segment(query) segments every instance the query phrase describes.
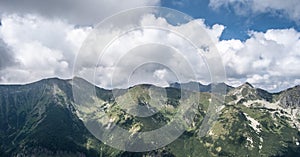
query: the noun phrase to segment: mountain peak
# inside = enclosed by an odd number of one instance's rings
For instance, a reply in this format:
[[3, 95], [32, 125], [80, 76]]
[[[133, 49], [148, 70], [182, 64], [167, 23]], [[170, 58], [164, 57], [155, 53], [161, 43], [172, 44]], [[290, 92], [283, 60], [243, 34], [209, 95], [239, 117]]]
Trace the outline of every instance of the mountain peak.
[[[196, 96], [182, 99], [180, 90], [173, 88], [168, 88], [165, 94], [160, 90], [155, 90], [157, 86], [146, 84], [135, 85], [129, 90], [116, 90], [117, 93], [94, 86], [82, 78], [76, 77], [71, 80], [64, 80], [56, 78], [45, 79], [25, 86], [5, 86], [0, 92], [0, 135], [2, 141], [0, 152], [2, 156], [16, 156], [20, 154], [33, 154], [49, 156], [59, 152], [58, 156], [77, 156], [61, 154], [64, 152], [76, 153], [82, 156], [123, 156], [134, 156], [130, 154], [123, 155], [119, 150], [109, 149], [89, 131], [85, 124], [97, 124], [98, 128], [108, 128], [115, 123], [125, 129], [146, 131], [163, 127], [168, 124], [177, 113], [182, 111], [182, 105], [193, 103], [192, 111], [184, 114], [183, 119], [188, 125], [188, 133], [173, 144], [169, 145], [170, 149], [163, 148], [145, 156], [155, 155], [159, 152], [163, 152], [165, 156], [184, 156], [176, 151], [182, 141], [194, 141], [198, 143], [189, 145], [183, 151], [207, 149], [212, 155], [216, 149], [210, 149], [206, 143], [201, 143], [194, 139], [201, 127], [203, 120], [208, 113], [213, 94], [203, 93], [198, 102], [194, 103]], [[240, 151], [241, 157], [251, 153], [259, 157], [258, 149], [276, 152], [281, 149], [283, 155], [286, 148], [297, 152], [300, 138], [297, 128], [298, 123], [285, 117], [292, 117], [295, 110], [300, 103], [299, 98], [299, 86], [287, 90], [279, 95], [266, 92], [258, 88], [253, 88], [251, 84], [245, 83], [239, 88], [234, 88], [229, 92], [221, 109], [217, 108], [220, 118], [216, 118], [213, 125], [202, 140], [210, 139], [209, 143], [213, 146], [217, 145], [220, 151], [226, 150], [225, 154], [236, 154], [237, 147]], [[284, 111], [277, 110], [277, 102], [271, 103], [272, 95], [281, 98]], [[227, 87], [223, 82], [218, 84], [203, 85], [202, 89], [219, 88], [214, 86]], [[186, 85], [178, 83], [183, 88], [193, 87], [200, 84], [194, 82]], [[144, 117], [135, 116], [129, 113], [140, 113], [140, 111], [151, 116]], [[84, 89], [95, 88], [96, 94], [88, 92]], [[274, 132], [274, 128], [279, 128], [288, 133]], [[87, 141], [92, 141], [90, 149], [85, 147]], [[266, 137], [274, 137], [278, 142], [269, 141]], [[155, 86], [153, 94], [148, 88]], [[285, 107], [294, 109], [287, 113]], [[295, 143], [293, 147], [284, 147]], [[166, 155], [166, 149], [172, 155]], [[265, 154], [270, 157], [277, 154]], [[271, 101], [266, 102], [263, 98], [267, 98]], [[93, 149], [100, 147], [106, 149]], [[199, 154], [199, 151], [191, 153]], [[300, 152], [294, 156], [299, 156]], [[195, 116], [191, 112], [195, 113]]]
[[280, 95], [280, 101], [282, 106], [286, 108], [289, 107], [300, 107], [300, 85], [296, 85], [298, 86], [293, 87], [281, 92]]
[[143, 83], [144, 84], [140, 84], [134, 85], [130, 87], [129, 88], [129, 89], [140, 88], [147, 89], [151, 87], [158, 87], [156, 86], [151, 84]]
[[248, 82], [246, 82], [239, 87], [241, 87], [254, 88], [253, 85], [252, 85]]

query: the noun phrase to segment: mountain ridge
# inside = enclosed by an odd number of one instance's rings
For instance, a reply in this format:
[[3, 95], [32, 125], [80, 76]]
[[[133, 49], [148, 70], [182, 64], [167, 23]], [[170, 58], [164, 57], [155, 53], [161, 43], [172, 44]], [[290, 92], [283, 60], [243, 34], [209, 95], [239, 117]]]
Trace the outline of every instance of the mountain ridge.
[[[22, 84], [22, 83], [5, 84], [1, 84], [0, 82], [0, 86], [24, 86], [37, 83], [40, 82], [52, 80], [58, 80], [69, 81], [67, 82], [74, 80], [72, 79], [77, 79], [82, 80], [99, 88], [106, 89], [104, 90], [122, 89], [128, 89], [126, 88], [115, 88], [111, 89], [102, 87], [94, 84], [81, 77], [75, 76], [76, 77], [65, 79], [64, 79], [56, 77], [52, 77], [38, 80], [33, 82], [27, 83]], [[199, 88], [201, 92], [210, 92], [209, 87], [210, 89], [213, 84], [214, 83], [204, 84], [200, 82], [193, 81], [189, 81], [189, 82], [180, 83], [176, 82], [169, 83], [169, 86], [166, 87], [180, 88], [180, 85], [191, 84], [200, 86], [200, 88]], [[280, 91], [275, 92], [271, 92], [265, 89], [253, 86], [252, 84], [248, 82], [244, 82], [244, 83], [240, 85], [235, 87], [227, 84], [225, 82], [221, 82], [216, 84], [217, 85], [224, 85], [228, 87], [229, 89], [229, 90], [233, 88], [237, 88], [241, 86], [246, 85], [250, 86], [250, 87], [266, 91], [273, 94], [277, 94], [287, 90], [290, 89], [297, 88], [295, 87], [300, 88], [300, 85], [295, 85], [287, 88]], [[153, 85], [159, 87], [163, 87], [152, 84], [144, 83], [142, 84], [138, 84], [128, 87], [129, 88], [139, 85]], [[204, 88], [204, 90], [203, 91], [200, 89]]]
[[[200, 127], [205, 116], [211, 100], [211, 92], [200, 92], [199, 104], [190, 110], [196, 114], [188, 128], [179, 138], [166, 147], [149, 152], [135, 153], [117, 150], [104, 144], [93, 136], [86, 128], [83, 122], [84, 118], [78, 111], [86, 114], [84, 110], [78, 110], [74, 100], [72, 89], [74, 84], [73, 80], [56, 79], [45, 79], [26, 85], [0, 85], [0, 153], [4, 156], [101, 156], [155, 156], [200, 156], [237, 156], [255, 156], [259, 155], [268, 156], [279, 156], [300, 155], [299, 144], [300, 140], [299, 115], [298, 97], [299, 86], [285, 90], [279, 93], [272, 93], [252, 87], [246, 84], [232, 89], [226, 94], [225, 101], [220, 110], [220, 116], [204, 138], [198, 135]], [[87, 81], [80, 78], [76, 80], [83, 81], [87, 88], [95, 87], [96, 98], [90, 99], [99, 103], [95, 108], [89, 108], [89, 112], [98, 113], [98, 109], [103, 110], [116, 124], [133, 132], [146, 131], [158, 128], [168, 123], [180, 105], [180, 89], [171, 87], [163, 88], [167, 90], [167, 98], [160, 112], [148, 118], [136, 117], [127, 113], [130, 108], [123, 108], [115, 103], [116, 99], [134, 104], [155, 105], [150, 99], [147, 90], [153, 88], [132, 88], [118, 95], [114, 95], [113, 91], [96, 87]], [[287, 105], [280, 103], [284, 98]], [[109, 125], [110, 122], [103, 122], [103, 125]], [[131, 102], [128, 96], [135, 98]], [[183, 120], [189, 122], [188, 118]]]

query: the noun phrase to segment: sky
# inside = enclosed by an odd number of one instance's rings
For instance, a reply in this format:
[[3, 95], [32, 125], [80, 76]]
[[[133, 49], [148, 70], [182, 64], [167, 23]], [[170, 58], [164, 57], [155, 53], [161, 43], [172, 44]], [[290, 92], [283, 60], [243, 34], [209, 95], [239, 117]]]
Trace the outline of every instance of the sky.
[[[0, 84], [27, 83], [50, 77], [71, 78], [74, 74], [74, 66], [78, 57], [78, 53], [85, 39], [95, 28], [97, 24], [106, 18], [121, 11], [144, 6], [160, 6], [175, 9], [191, 16], [195, 20], [175, 26], [162, 19], [149, 15], [132, 22], [141, 26], [151, 23], [157, 23], [165, 28], [172, 29], [187, 33], [192, 29], [198, 33], [191, 38], [196, 39], [203, 35], [198, 27], [210, 36], [221, 57], [226, 73], [226, 83], [233, 86], [237, 86], [248, 82], [259, 88], [274, 92], [282, 90], [300, 84], [300, 1], [296, 0], [198, 0], [129, 0], [125, 1], [109, 0], [88, 0], [84, 1], [64, 0], [49, 0], [45, 1], [35, 0], [20, 1], [12, 0], [0, 0]], [[188, 49], [186, 45], [169, 32], [158, 31], [154, 32], [146, 31], [129, 34], [118, 42], [134, 40], [130, 43], [126, 42], [122, 45], [116, 45], [119, 49], [112, 50], [112, 54], [107, 56], [107, 62], [102, 64], [98, 72], [99, 86], [109, 87], [109, 78], [114, 70], [118, 72], [119, 76], [124, 76], [132, 71], [134, 60], [129, 63], [122, 62], [117, 66], [110, 65], [110, 60], [124, 52], [120, 51], [136, 46], [136, 40], [151, 40], [162, 43], [168, 41], [184, 52], [183, 56], [187, 58], [191, 64], [197, 67], [206, 66], [200, 61], [195, 59], [194, 52]], [[137, 70], [130, 81], [133, 84], [143, 79], [156, 80], [152, 83], [164, 85], [170, 81], [175, 80], [171, 70], [166, 67], [175, 61], [179, 64], [186, 64], [180, 62], [178, 57], [165, 47], [156, 45], [152, 47], [157, 53], [147, 57], [155, 59], [164, 59], [165, 65], [155, 65], [148, 64], [142, 69]], [[83, 76], [88, 76], [94, 70], [92, 66], [84, 67], [94, 58], [86, 58], [86, 60], [78, 63], [81, 67]], [[208, 79], [202, 77], [209, 72], [196, 71], [196, 80], [205, 83], [209, 83]], [[109, 31], [103, 34], [103, 39], [115, 35], [116, 32]], [[128, 85], [126, 81], [120, 81], [116, 84], [121, 87]], [[138, 49], [133, 49], [132, 54], [137, 53]], [[126, 28], [119, 27], [119, 32]], [[144, 51], [149, 47], [142, 47]], [[145, 53], [144, 58], [149, 54]], [[159, 52], [169, 52], [163, 54]], [[139, 58], [137, 60], [144, 61]]]

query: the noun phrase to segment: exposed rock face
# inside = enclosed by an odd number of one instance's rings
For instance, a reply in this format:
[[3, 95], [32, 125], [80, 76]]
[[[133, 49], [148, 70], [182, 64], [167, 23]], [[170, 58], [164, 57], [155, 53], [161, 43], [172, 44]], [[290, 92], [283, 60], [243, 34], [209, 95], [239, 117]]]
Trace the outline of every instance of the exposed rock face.
[[241, 103], [250, 100], [265, 100], [269, 102], [272, 102], [273, 100], [273, 95], [270, 93], [262, 89], [258, 88], [254, 88], [250, 83], [246, 82], [240, 86], [232, 89], [227, 95], [236, 98], [236, 103]]
[[223, 91], [227, 93], [228, 92], [234, 88], [224, 83], [211, 84], [205, 85], [202, 84], [198, 82], [194, 82], [182, 83], [174, 82], [176, 83], [172, 83], [168, 86], [179, 89], [181, 88], [182, 89], [194, 91], [199, 90], [197, 91], [204, 92], [223, 92]]
[[285, 91], [281, 92], [280, 97], [280, 105], [285, 108], [300, 108], [300, 87], [299, 85], [293, 88], [291, 88]]
[[[299, 124], [300, 96], [300, 85], [279, 93], [273, 94], [261, 89], [255, 88], [247, 82], [236, 89], [225, 84], [207, 85], [202, 85], [198, 83], [176, 84], [168, 88], [157, 87], [162, 90], [166, 90], [167, 99], [162, 99], [160, 112], [148, 117], [139, 117], [128, 114], [129, 108], [122, 108], [119, 100], [127, 104], [135, 105], [146, 108], [156, 107], [157, 102], [150, 99], [149, 94], [157, 95], [158, 89], [152, 88], [153, 93], [149, 92], [150, 85], [139, 85], [126, 89], [121, 89], [113, 95], [112, 91], [95, 87], [96, 97], [91, 97], [90, 93], [76, 93], [82, 95], [75, 95], [71, 88], [93, 88], [92, 84], [80, 78], [76, 78], [72, 80], [47, 79], [26, 85], [0, 86], [0, 156], [6, 157], [15, 156], [108, 156], [116, 157], [123, 156], [189, 156], [193, 157], [206, 156], [300, 156], [299, 144], [300, 140]], [[188, 111], [195, 117], [184, 117], [184, 121], [189, 125], [187, 130], [180, 137], [170, 144], [162, 148], [153, 151], [137, 153], [121, 151], [106, 145], [92, 135], [83, 124], [85, 116], [79, 117], [83, 113], [92, 113], [89, 115], [99, 115], [100, 111], [105, 113], [109, 119], [100, 124], [109, 128], [113, 123], [134, 133], [141, 131], [151, 131], [165, 126], [176, 114], [182, 105], [194, 102], [197, 97], [190, 97], [183, 103], [178, 99], [182, 96], [178, 88], [189, 89], [194, 89], [194, 86], [199, 86], [200, 92], [200, 102]], [[201, 126], [213, 96], [211, 90], [214, 85], [217, 89], [226, 87], [229, 92], [225, 93], [227, 98], [212, 126], [204, 137], [199, 136]], [[76, 96], [85, 98], [98, 105], [90, 106], [79, 111], [74, 100]], [[198, 97], [199, 91], [193, 91]], [[80, 87], [75, 85], [81, 83]]]

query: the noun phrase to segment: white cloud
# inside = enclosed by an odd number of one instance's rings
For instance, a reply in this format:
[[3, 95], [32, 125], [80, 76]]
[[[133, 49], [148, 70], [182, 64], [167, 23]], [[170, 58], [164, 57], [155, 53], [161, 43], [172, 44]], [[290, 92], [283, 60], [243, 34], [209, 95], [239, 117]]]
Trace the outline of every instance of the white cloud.
[[[56, 19], [49, 19], [39, 16], [30, 14], [22, 16], [13, 15], [3, 16], [0, 31], [1, 38], [12, 50], [14, 60], [19, 63], [10, 66], [0, 71], [2, 83], [25, 83], [35, 81], [47, 77], [55, 77], [68, 78], [72, 76], [74, 60], [77, 52], [82, 44], [84, 39], [91, 30], [90, 26], [77, 28], [64, 21]], [[110, 53], [106, 57], [104, 61], [97, 67], [98, 79], [102, 81], [100, 83], [103, 87], [109, 87], [110, 82], [109, 78], [116, 73], [120, 76], [125, 77], [132, 71], [135, 65], [133, 61], [145, 62], [151, 59], [155, 61], [159, 60], [164, 65], [153, 65], [146, 68], [146, 71], [140, 70], [139, 74], [133, 77], [141, 79], [149, 76], [144, 82], [156, 83], [160, 85], [164, 85], [171, 81], [177, 81], [176, 75], [189, 77], [191, 71], [185, 68], [191, 66], [196, 66], [197, 78], [204, 78], [209, 81], [207, 76], [208, 72], [205, 68], [204, 61], [196, 55], [197, 51], [192, 49], [191, 45], [187, 45], [188, 42], [184, 40], [179, 36], [170, 32], [157, 29], [147, 29], [134, 31], [127, 34], [121, 39], [115, 42]], [[202, 20], [196, 20], [189, 23], [178, 26], [171, 26], [164, 18], [157, 18], [152, 15], [143, 16], [139, 23], [142, 26], [152, 23], [158, 24], [159, 26], [175, 30], [179, 30], [183, 33], [189, 33], [193, 35], [192, 38], [198, 38], [198, 36], [206, 36], [208, 35], [193, 33], [198, 28], [197, 32], [204, 33], [208, 33], [211, 37], [215, 36], [212, 40], [217, 41], [223, 27], [219, 24], [211, 28], [207, 27]], [[89, 78], [93, 78], [95, 71], [95, 65], [98, 61], [98, 56], [94, 54], [84, 53], [81, 62], [78, 62], [81, 69], [80, 74]], [[122, 27], [111, 32], [106, 30], [106, 34], [102, 32], [101, 40], [105, 40], [123, 31]], [[124, 56], [126, 59], [117, 66], [113, 64], [115, 60], [126, 53], [126, 51], [132, 51], [137, 55], [133, 56]], [[176, 68], [180, 73], [175, 75], [173, 71], [162, 72], [168, 68], [163, 66], [171, 66]], [[171, 45], [176, 49], [184, 53], [178, 54], [171, 48], [167, 48], [163, 45]], [[120, 79], [119, 86], [126, 87], [126, 80]], [[144, 44], [148, 44], [149, 42], [155, 44], [148, 47], [136, 47]], [[142, 50], [146, 52], [142, 55], [137, 53]], [[205, 37], [201, 40], [206, 41]], [[159, 77], [155, 75], [160, 73]], [[92, 53], [94, 51], [86, 51]]]
[[[209, 48], [215, 43], [222, 57], [226, 70], [228, 78], [228, 82], [232, 85], [238, 85], [246, 81], [254, 84], [255, 86], [274, 91], [277, 91], [294, 85], [299, 84], [300, 70], [300, 33], [292, 29], [271, 29], [265, 32], [258, 32], [254, 31], [250, 32], [250, 38], [245, 41], [235, 40], [227, 40], [219, 41], [219, 38], [225, 28], [224, 26], [217, 24], [211, 27], [206, 26], [203, 20], [199, 19], [178, 26], [170, 25], [164, 18], [157, 18], [152, 15], [143, 16], [138, 22], [138, 26], [145, 26], [149, 24], [154, 23], [164, 28], [190, 35], [189, 38], [195, 39], [204, 45], [203, 49]], [[76, 62], [80, 67], [79, 74], [88, 78], [93, 78], [95, 73], [97, 83], [104, 87], [110, 87], [110, 78], [116, 75], [120, 78], [116, 83], [119, 87], [123, 87], [134, 84], [134, 82], [153, 83], [160, 85], [165, 85], [169, 82], [176, 80], [180, 77], [184, 76], [188, 78], [192, 78], [190, 70], [184, 68], [191, 65], [195, 69], [196, 79], [202, 82], [209, 82], [209, 71], [206, 69], [204, 59], [196, 55], [199, 52], [195, 50], [190, 45], [177, 34], [159, 29], [138, 29], [128, 33], [114, 42], [109, 48], [104, 60], [99, 63], [99, 57], [91, 51], [86, 51], [85, 55], [77, 56], [82, 57], [81, 62]], [[74, 60], [76, 54], [88, 33], [93, 29], [89, 27], [75, 27], [67, 22], [62, 20], [44, 18], [36, 15], [30, 15], [20, 16], [13, 14], [14, 15], [3, 16], [0, 31], [0, 37], [2, 38], [5, 49], [9, 48], [11, 53], [10, 57], [12, 61], [19, 64], [7, 64], [0, 71], [0, 79], [1, 83], [23, 83], [35, 81], [47, 77], [57, 77], [68, 78], [72, 76]], [[107, 30], [102, 30], [101, 40], [107, 40], [121, 32], [124, 28], [120, 27], [112, 32]], [[138, 67], [139, 64], [150, 60], [158, 61], [164, 64], [149, 64]], [[136, 74], [131, 74], [136, 67]], [[207, 43], [208, 37], [213, 41]], [[179, 50], [180, 53], [175, 53], [174, 49]], [[172, 46], [173, 48], [168, 48], [163, 45]], [[153, 45], [143, 45], [151, 42]], [[127, 55], [128, 50], [133, 55]], [[170, 67], [177, 67], [176, 71]], [[130, 75], [132, 80], [127, 80]], [[117, 63], [116, 59], [122, 59]], [[98, 65], [95, 72], [95, 64]], [[91, 47], [92, 50], [97, 47]]]
[[2, 17], [2, 25], [0, 28], [0, 36], [7, 45], [11, 48], [13, 59], [17, 63], [1, 71], [1, 82], [8, 83], [22, 83], [29, 82], [48, 77], [60, 76], [61, 78], [70, 77], [75, 56], [80, 46], [83, 39], [84, 39], [91, 28], [76, 28], [60, 20], [51, 20], [33, 15], [27, 15], [22, 17], [15, 15], [10, 15]]
[[0, 57], [1, 55], [0, 60], [0, 70], [8, 66], [10, 66], [14, 64], [16, 64], [18, 63], [14, 61], [14, 58], [11, 51], [10, 47], [2, 40], [1, 35], [0, 37]]
[[281, 16], [286, 16], [286, 15], [291, 19], [297, 22], [300, 22], [300, 4], [299, 0], [210, 0], [210, 1], [209, 5], [213, 8], [218, 8], [223, 6], [228, 7], [232, 7], [237, 14], [246, 15], [248, 15], [250, 10], [254, 13], [262, 13], [269, 12], [280, 15]]
[[217, 46], [219, 49], [226, 67], [228, 76], [233, 82], [239, 80], [241, 84], [242, 82], [247, 81], [259, 87], [270, 90], [275, 91], [280, 89], [284, 89], [295, 84], [295, 80], [300, 77], [300, 55], [299, 51], [300, 45], [300, 33], [292, 29], [282, 29], [276, 30], [270, 29], [264, 33], [262, 32], [252, 32], [251, 37], [244, 42], [237, 40], [220, 41]]
[[[163, 18], [158, 18], [151, 14], [149, 14], [141, 17], [139, 25], [145, 29], [137, 29], [126, 33], [126, 35], [121, 36], [111, 44], [105, 44], [108, 38], [116, 36], [124, 31], [117, 28], [112, 30], [103, 28], [99, 28], [98, 32], [102, 32], [100, 37], [91, 37], [91, 42], [87, 42], [87, 48], [82, 51], [86, 53], [79, 54], [77, 64], [77, 68], [76, 73], [92, 82], [99, 84], [103, 87], [111, 87], [110, 83], [113, 82], [113, 87], [125, 87], [133, 80], [128, 80], [133, 70], [142, 66], [146, 63], [153, 63], [153, 65], [148, 67], [135, 73], [134, 84], [141, 83], [150, 83], [158, 85], [164, 85], [169, 82], [178, 81], [200, 80], [203, 82], [210, 82], [210, 74], [205, 64], [205, 60], [198, 54], [199, 50], [194, 48], [190, 42], [183, 38], [187, 34], [191, 40], [197, 41], [196, 45], [204, 45], [213, 51], [212, 45], [217, 41], [225, 26], [219, 25], [215, 25], [211, 28], [207, 27], [202, 20], [194, 20], [178, 26], [171, 25]], [[108, 46], [106, 50], [103, 54], [99, 45], [104, 45]], [[171, 68], [167, 73], [162, 73], [166, 68]], [[97, 65], [96, 72], [92, 70]], [[94, 57], [101, 55], [102, 58]], [[155, 27], [149, 26], [155, 24]]]

